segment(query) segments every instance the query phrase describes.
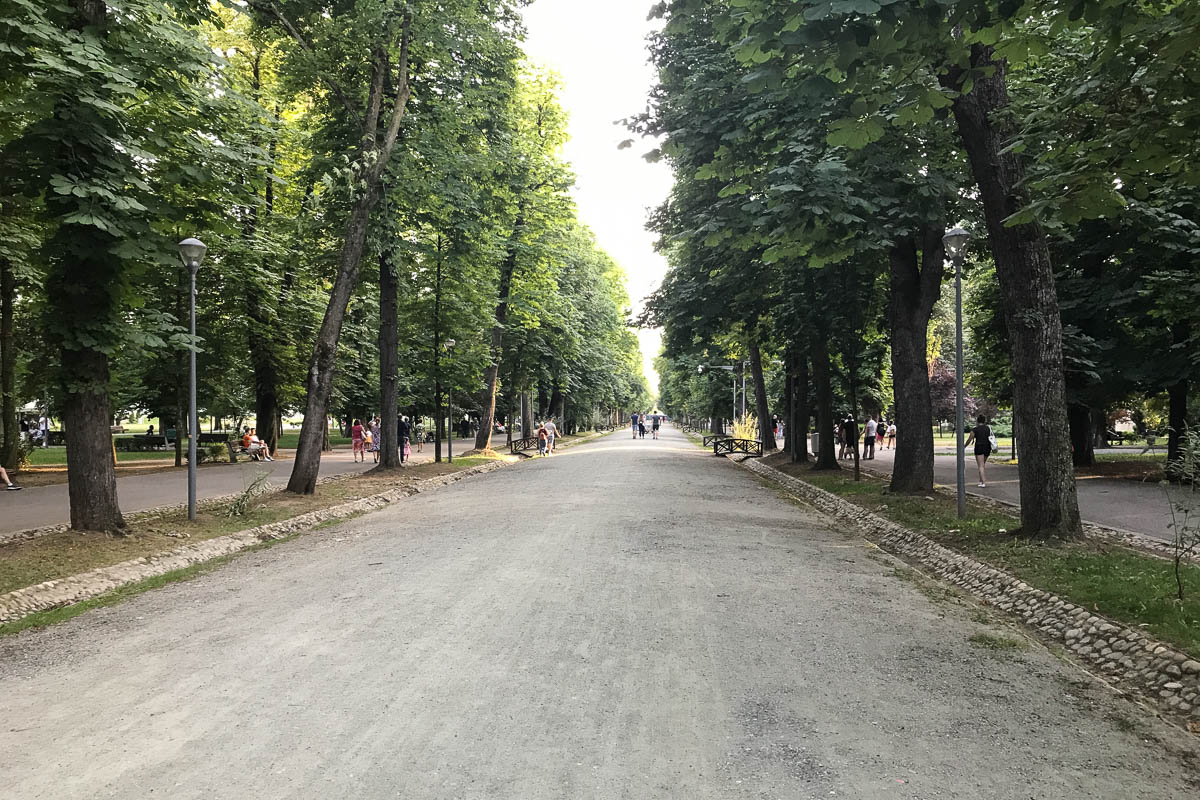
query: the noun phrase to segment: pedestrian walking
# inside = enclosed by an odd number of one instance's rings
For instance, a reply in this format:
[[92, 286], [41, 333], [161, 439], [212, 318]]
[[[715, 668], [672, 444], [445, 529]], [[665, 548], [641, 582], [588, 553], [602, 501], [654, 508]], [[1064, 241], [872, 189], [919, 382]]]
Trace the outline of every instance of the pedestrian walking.
[[539, 426], [537, 433], [539, 455], [543, 457], [547, 456], [548, 441], [549, 435], [544, 424]]
[[543, 427], [547, 434], [547, 448], [548, 454], [552, 455], [555, 447], [555, 441], [558, 436], [557, 428], [552, 418], [548, 418], [544, 424]]
[[357, 462], [361, 460], [365, 461], [364, 444], [364, 429], [359, 419], [354, 419], [351, 430], [352, 450], [354, 461]]
[[45, 448], [49, 447], [50, 419], [44, 414], [39, 417], [37, 425], [38, 435], [40, 442], [40, 447]]
[[10, 478], [6, 470], [0, 465], [0, 480], [3, 480], [6, 486], [6, 491], [17, 491], [22, 488], [14, 483]]
[[637, 437], [639, 420], [639, 416], [638, 412], [633, 412], [631, 416], [631, 422], [632, 438], [636, 439]]
[[638, 438], [644, 439], [646, 432], [645, 417], [644, 413], [639, 419], [637, 428]]
[[893, 449], [894, 451], [897, 429], [894, 420], [889, 422], [887, 429], [887, 449]]
[[659, 433], [661, 422], [661, 415], [652, 415], [652, 438], [656, 440], [659, 438]]
[[865, 430], [863, 442], [863, 447], [862, 456], [864, 460], [873, 460], [876, 439], [877, 427], [877, 423], [872, 415], [868, 415], [864, 426]]
[[972, 430], [963, 448], [974, 445], [974, 453], [979, 475], [978, 488], [986, 488], [986, 463], [995, 446], [995, 440], [985, 415], [980, 415], [977, 419], [977, 424]]
[[411, 432], [411, 438], [416, 440], [417, 448], [417, 452], [423, 452], [423, 445], [425, 438], [425, 429], [421, 418], [415, 418], [412, 423]]
[[367, 426], [365, 441], [368, 451], [372, 453], [374, 463], [378, 463], [381, 440], [379, 418], [375, 416]]

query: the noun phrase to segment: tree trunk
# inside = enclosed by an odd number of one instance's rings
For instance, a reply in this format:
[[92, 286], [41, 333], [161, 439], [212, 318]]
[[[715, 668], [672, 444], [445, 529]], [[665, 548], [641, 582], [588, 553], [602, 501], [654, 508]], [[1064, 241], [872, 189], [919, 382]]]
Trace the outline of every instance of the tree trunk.
[[1095, 464], [1093, 429], [1092, 422], [1093, 418], [1092, 410], [1085, 405], [1072, 403], [1068, 407], [1068, 421], [1072, 450], [1073, 466], [1089, 466]]
[[3, 425], [3, 439], [0, 443], [0, 465], [14, 472], [18, 466], [17, 455], [20, 432], [17, 416], [15, 388], [15, 363], [16, 359], [14, 329], [15, 277], [11, 262], [6, 258], [0, 255], [0, 419]]
[[324, 317], [316, 339], [305, 384], [307, 393], [304, 415], [294, 465], [286, 490], [299, 494], [312, 494], [315, 490], [319, 471], [328, 401], [332, 390], [338, 342], [350, 297], [358, 281], [361, 260], [364, 254], [370, 217], [380, 195], [378, 182], [371, 181], [366, 192], [354, 203], [341, 255], [338, 272]]
[[125, 523], [117, 502], [117, 489], [112, 453], [108, 389], [109, 367], [107, 356], [94, 350], [68, 349], [61, 353], [64, 376], [71, 376], [82, 385], [75, 391], [66, 391], [63, 418], [68, 458], [68, 486], [71, 528], [76, 530], [124, 532]]
[[840, 469], [835, 446], [833, 408], [830, 361], [826, 343], [823, 337], [818, 336], [813, 348], [813, 370], [816, 393], [818, 438], [818, 448], [815, 469], [828, 470]]
[[1187, 398], [1189, 382], [1184, 378], [1168, 388], [1168, 447], [1167, 460], [1169, 464], [1180, 458], [1181, 438], [1187, 427]]
[[503, 335], [507, 320], [510, 291], [518, 254], [518, 240], [523, 233], [526, 198], [522, 197], [519, 204], [506, 256], [501, 265], [497, 305], [495, 309], [495, 323], [492, 330], [490, 348], [491, 362], [485, 370], [484, 385], [480, 398], [481, 415], [479, 432], [476, 437], [475, 448], [479, 450], [489, 449], [495, 414], [496, 394], [503, 342]]
[[756, 397], [756, 412], [758, 416], [760, 437], [763, 447], [764, 454], [776, 451], [778, 447], [775, 439], [766, 389], [761, 357], [761, 350], [756, 337], [752, 336], [749, 343], [749, 350], [752, 374]]
[[794, 394], [793, 407], [793, 419], [789, 420], [789, 427], [793, 432], [794, 446], [791, 457], [792, 463], [807, 463], [809, 459], [808, 447], [810, 411], [808, 358], [806, 353], [796, 350], [793, 355], [793, 390]]
[[894, 493], [925, 494], [932, 492], [934, 484], [934, 445], [931, 423], [932, 415], [927, 354], [927, 332], [933, 308], [939, 298], [944, 270], [943, 228], [933, 227], [923, 230], [920, 260], [915, 239], [900, 240], [889, 252], [889, 313], [893, 378], [897, 435], [890, 489]]
[[[1062, 324], [1045, 234], [1035, 222], [1008, 226], [1005, 221], [1029, 203], [1023, 166], [1017, 153], [1004, 151], [1012, 126], [997, 114], [1007, 108], [1006, 61], [994, 59], [992, 47], [977, 44], [972, 46], [972, 67], [994, 71], [976, 75], [972, 90], [954, 101], [955, 118], [982, 200], [998, 281], [1002, 291], [1014, 376], [1014, 416], [1019, 422], [1022, 438], [1019, 474], [1022, 533], [1031, 537], [1078, 537], [1082, 534], [1067, 427], [1062, 345]], [[962, 72], [953, 70], [943, 79], [956, 88], [961, 87]]]
[[397, 395], [398, 372], [399, 302], [399, 285], [395, 268], [388, 256], [381, 253], [379, 262], [380, 274], [380, 326], [379, 335], [381, 434], [380, 451], [380, 469], [396, 468], [400, 466], [399, 441], [397, 426], [399, 413]]
[[533, 425], [532, 400], [528, 391], [521, 392], [521, 406], [522, 438], [527, 438], [532, 435]]

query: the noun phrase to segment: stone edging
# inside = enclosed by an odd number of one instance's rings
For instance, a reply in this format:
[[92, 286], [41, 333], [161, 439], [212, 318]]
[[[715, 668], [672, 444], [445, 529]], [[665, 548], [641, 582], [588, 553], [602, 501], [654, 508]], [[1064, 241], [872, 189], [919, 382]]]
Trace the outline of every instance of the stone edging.
[[[34, 612], [49, 610], [90, 599], [125, 585], [240, 551], [259, 543], [280, 539], [323, 523], [342, 519], [382, 508], [399, 499], [466, 478], [518, 463], [496, 460], [457, 472], [427, 479], [411, 486], [403, 487], [254, 528], [180, 547], [166, 552], [138, 558], [16, 590], [0, 595], [0, 623], [12, 622]], [[136, 512], [143, 519], [176, 511], [181, 508], [178, 504]], [[599, 432], [576, 438], [562, 445], [567, 448], [602, 437], [610, 432]], [[358, 472], [326, 477], [321, 483], [348, 479]], [[235, 496], [207, 499], [203, 505], [218, 504]]]
[[[1155, 557], [1171, 560], [1174, 558], [1174, 549], [1171, 542], [1149, 536], [1145, 534], [1082, 520], [1083, 534], [1089, 538], [1138, 550]], [[975, 492], [968, 489], [966, 495], [1007, 512], [1012, 511], [1019, 513], [1019, 504]], [[885, 480], [890, 480], [891, 475], [868, 467], [860, 467], [864, 473]], [[934, 491], [951, 492], [953, 487], [937, 486]], [[1200, 553], [1186, 559], [1200, 565]]]
[[382, 508], [399, 499], [506, 466], [509, 462], [493, 461], [454, 473], [430, 478], [411, 486], [403, 487], [250, 529], [184, 546], [162, 553], [130, 560], [9, 592], [0, 596], [0, 623], [12, 622], [34, 612], [49, 610], [93, 598], [124, 585], [241, 551], [258, 543], [280, 539], [323, 523], [342, 519]]
[[923, 535], [907, 529], [853, 503], [753, 459], [741, 461], [743, 467], [788, 489], [823, 513], [855, 526], [883, 549], [921, 564], [937, 577], [963, 589], [989, 605], [1016, 616], [1041, 635], [1063, 646], [1070, 654], [1109, 681], [1151, 700], [1165, 716], [1170, 716], [1195, 728], [1200, 722], [1200, 663], [1131, 627], [1113, 621], [1029, 585], [1015, 577], [937, 543]]

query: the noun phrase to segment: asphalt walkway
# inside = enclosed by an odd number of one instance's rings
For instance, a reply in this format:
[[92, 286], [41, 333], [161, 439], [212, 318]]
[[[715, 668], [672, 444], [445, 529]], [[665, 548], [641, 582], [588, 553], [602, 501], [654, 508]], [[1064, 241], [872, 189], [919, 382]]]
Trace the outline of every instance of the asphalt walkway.
[[[0, 492], [0, 537], [8, 533], [70, 522], [67, 485], [63, 483], [44, 486], [28, 487], [19, 492]], [[119, 504], [125, 513], [174, 504], [187, 503], [187, 472], [185, 468], [122, 476], [117, 479]], [[236, 464], [203, 464], [197, 474], [198, 497], [202, 500], [236, 493], [242, 490], [264, 469], [271, 469], [271, 484], [284, 486], [290, 476], [293, 462], [289, 452], [272, 462], [243, 461]], [[366, 462], [355, 462], [352, 450], [346, 447], [322, 454], [320, 473], [322, 477], [364, 471], [375, 466], [368, 455]], [[423, 463], [434, 459], [433, 444], [427, 444], [421, 453], [413, 452], [413, 463]], [[454, 442], [455, 448], [465, 452], [472, 443], [467, 440]]]
[[[1084, 476], [1076, 480], [1081, 516], [1088, 522], [1134, 532], [1169, 542], [1173, 536], [1171, 511], [1166, 490], [1162, 485], [1129, 480]], [[1019, 505], [1020, 497], [1018, 470], [1017, 466], [992, 462], [987, 465], [987, 488], [978, 488], [978, 475], [973, 454], [967, 453], [967, 492]], [[953, 454], [937, 454], [935, 458], [935, 483], [955, 488], [957, 480], [956, 460]], [[875, 460], [862, 462], [864, 467], [891, 475], [894, 459], [894, 450], [877, 450]]]
[[1195, 796], [1195, 774], [1179, 755], [1189, 739], [1037, 646], [995, 649], [986, 643], [1020, 634], [980, 620], [979, 611], [921, 591], [895, 562], [723, 459], [714, 458], [669, 429], [659, 441], [612, 437], [405, 499], [386, 509], [240, 558], [211, 573], [90, 612], [60, 626], [0, 640], [0, 785], [6, 798], [42, 798], [404, 798], [408, 800], [799, 800], [1177, 798]]

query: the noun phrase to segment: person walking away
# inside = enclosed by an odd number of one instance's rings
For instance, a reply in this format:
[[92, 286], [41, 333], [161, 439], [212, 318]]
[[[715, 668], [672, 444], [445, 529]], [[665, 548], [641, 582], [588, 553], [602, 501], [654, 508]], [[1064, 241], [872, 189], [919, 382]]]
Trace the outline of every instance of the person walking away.
[[631, 416], [631, 429], [633, 434], [632, 438], [636, 439], [638, 430], [639, 419], [639, 415], [637, 412], [633, 412]]
[[845, 434], [844, 438], [847, 448], [847, 458], [853, 459], [857, 453], [858, 443], [858, 427], [857, 422], [853, 416], [848, 414], [845, 420]]
[[887, 449], [895, 449], [896, 430], [897, 431], [894, 420], [888, 423], [886, 434], [887, 432]]
[[868, 415], [865, 424], [865, 433], [863, 443], [863, 450], [862, 454], [863, 460], [873, 460], [874, 456], [875, 443], [877, 430], [877, 424], [872, 415]]
[[847, 420], [844, 416], [837, 426], [836, 435], [839, 447], [837, 460], [845, 460], [847, 451]]
[[652, 438], [656, 440], [659, 438], [659, 433], [661, 422], [661, 415], [654, 415], [652, 418]]
[[363, 435], [364, 441], [364, 463], [365, 461], [365, 452], [371, 452], [375, 461], [378, 462], [378, 451], [374, 434], [371, 427], [371, 422], [364, 426], [364, 431]]
[[883, 449], [885, 435], [886, 423], [881, 413], [881, 415], [877, 427], [877, 441], [876, 445], [878, 449]]
[[360, 461], [360, 455], [365, 462], [364, 443], [364, 429], [359, 419], [354, 419], [351, 431], [353, 457], [355, 462]]
[[6, 470], [0, 465], [0, 480], [3, 480], [6, 486], [6, 491], [17, 491], [23, 488], [15, 484], [10, 478]]
[[547, 448], [548, 454], [552, 455], [554, 451], [556, 439], [559, 435], [555, 424], [552, 418], [548, 418], [544, 424], [543, 427], [547, 434]]
[[48, 436], [50, 429], [50, 419], [44, 414], [39, 417], [37, 429], [40, 442], [40, 447], [45, 448], [49, 447], [49, 440]]
[[638, 438], [644, 439], [646, 431], [645, 418], [644, 413], [639, 419], [637, 427]]
[[986, 462], [993, 449], [993, 436], [985, 415], [980, 415], [977, 419], [977, 424], [972, 430], [963, 448], [974, 445], [974, 453], [979, 475], [978, 488], [986, 488]]
[[544, 424], [538, 427], [537, 434], [539, 455], [543, 457], [547, 454], [548, 441], [549, 435]]

